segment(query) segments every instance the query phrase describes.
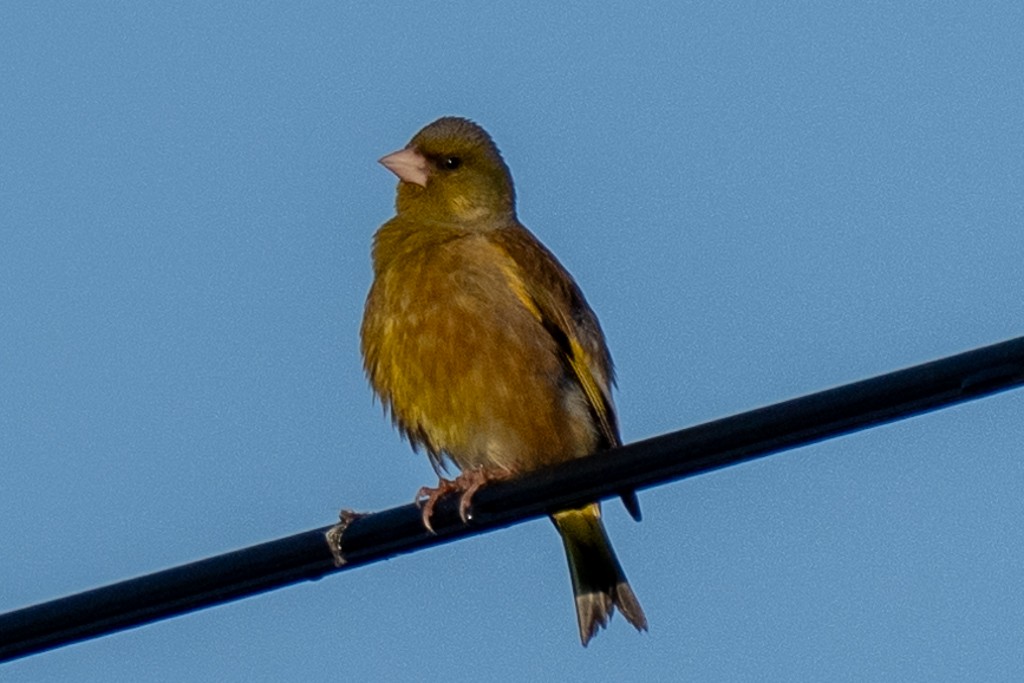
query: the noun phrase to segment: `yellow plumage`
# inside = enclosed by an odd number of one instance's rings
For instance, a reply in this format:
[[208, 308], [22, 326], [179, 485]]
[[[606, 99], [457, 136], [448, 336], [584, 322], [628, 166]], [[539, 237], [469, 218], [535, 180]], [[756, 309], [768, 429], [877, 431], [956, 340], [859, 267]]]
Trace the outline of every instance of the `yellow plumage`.
[[[619, 445], [612, 395], [613, 367], [598, 321], [575, 282], [549, 251], [516, 219], [513, 184], [508, 169], [487, 133], [469, 120], [447, 117], [422, 129], [406, 148], [381, 160], [398, 175], [397, 214], [375, 234], [373, 250], [374, 281], [367, 299], [361, 335], [364, 364], [370, 383], [388, 408], [395, 423], [413, 445], [425, 448], [440, 477], [445, 460], [453, 462], [462, 472], [487, 477], [510, 476]], [[646, 629], [646, 618], [626, 580], [605, 533], [597, 503], [553, 515], [566, 549], [575, 593], [581, 639], [585, 645], [617, 606], [637, 629]], [[626, 493], [627, 506], [635, 513], [633, 494]]]

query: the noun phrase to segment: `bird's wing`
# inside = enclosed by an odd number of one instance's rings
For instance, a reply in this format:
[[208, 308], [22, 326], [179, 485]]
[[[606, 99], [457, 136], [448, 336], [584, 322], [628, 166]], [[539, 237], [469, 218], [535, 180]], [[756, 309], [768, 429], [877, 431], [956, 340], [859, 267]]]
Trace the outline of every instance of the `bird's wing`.
[[590, 308], [577, 285], [553, 255], [522, 226], [514, 226], [495, 232], [493, 241], [511, 258], [505, 275], [513, 291], [553, 339], [563, 355], [563, 360], [582, 389], [602, 438], [601, 448], [616, 447], [621, 443], [611, 391], [614, 380], [612, 361], [596, 316]]

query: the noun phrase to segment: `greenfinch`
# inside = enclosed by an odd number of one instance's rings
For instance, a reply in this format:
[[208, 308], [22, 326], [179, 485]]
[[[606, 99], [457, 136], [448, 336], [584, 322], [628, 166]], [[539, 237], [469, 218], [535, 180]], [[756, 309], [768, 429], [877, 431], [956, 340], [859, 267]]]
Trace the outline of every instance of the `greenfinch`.
[[[421, 129], [405, 148], [379, 160], [399, 178], [395, 215], [375, 233], [372, 251], [374, 280], [367, 297], [361, 331], [361, 351], [370, 384], [414, 449], [424, 448], [440, 479], [438, 488], [421, 488], [424, 522], [430, 529], [430, 515], [437, 498], [455, 490], [461, 492], [460, 511], [465, 521], [471, 495], [484, 483], [592, 454], [621, 444], [610, 388], [614, 381], [611, 357], [597, 319], [576, 283], [554, 256], [517, 220], [513, 180], [500, 152], [486, 131], [467, 118], [443, 117]], [[647, 619], [615, 555], [602, 523], [598, 502], [580, 508], [561, 511], [552, 516], [567, 553], [581, 640], [585, 646], [617, 608], [635, 628], [646, 631]], [[443, 475], [447, 461], [460, 468], [458, 479], [448, 481]], [[635, 496], [623, 495], [635, 517]]]

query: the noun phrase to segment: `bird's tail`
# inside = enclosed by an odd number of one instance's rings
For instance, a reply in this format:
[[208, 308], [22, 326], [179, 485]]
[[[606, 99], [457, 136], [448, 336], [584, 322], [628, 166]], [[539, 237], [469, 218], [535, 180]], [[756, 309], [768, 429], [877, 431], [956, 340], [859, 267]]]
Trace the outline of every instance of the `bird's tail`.
[[602, 524], [600, 508], [596, 502], [583, 508], [563, 511], [553, 514], [552, 519], [562, 538], [569, 565], [582, 644], [586, 646], [600, 627], [605, 628], [616, 606], [631, 624], [639, 630], [648, 630], [646, 617], [622, 570]]

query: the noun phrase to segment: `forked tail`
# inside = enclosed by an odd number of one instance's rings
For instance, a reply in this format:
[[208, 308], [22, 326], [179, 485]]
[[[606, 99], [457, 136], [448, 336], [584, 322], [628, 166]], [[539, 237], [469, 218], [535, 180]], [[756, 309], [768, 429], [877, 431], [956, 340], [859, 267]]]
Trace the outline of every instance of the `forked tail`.
[[633, 626], [642, 631], [648, 630], [646, 617], [621, 568], [602, 523], [598, 504], [594, 503], [583, 508], [556, 513], [552, 518], [562, 538], [569, 565], [582, 644], [586, 646], [599, 628], [605, 628], [616, 606]]

